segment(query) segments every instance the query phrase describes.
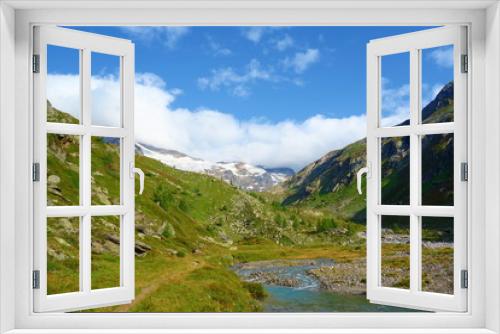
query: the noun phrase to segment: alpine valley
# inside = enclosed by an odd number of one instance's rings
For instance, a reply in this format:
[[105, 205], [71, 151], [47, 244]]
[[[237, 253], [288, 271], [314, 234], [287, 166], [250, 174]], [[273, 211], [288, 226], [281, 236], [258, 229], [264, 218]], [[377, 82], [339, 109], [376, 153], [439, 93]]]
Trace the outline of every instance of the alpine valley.
[[[135, 267], [136, 295], [133, 303], [91, 310], [97, 312], [336, 312], [406, 311], [398, 308], [371, 304], [365, 298], [366, 270], [365, 199], [356, 193], [355, 174], [366, 163], [366, 140], [360, 140], [343, 148], [329, 152], [295, 174], [289, 169], [271, 170], [239, 162], [209, 162], [172, 150], [159, 149], [143, 143], [136, 144], [136, 165], [146, 173], [145, 190], [142, 196], [136, 196], [136, 260]], [[78, 218], [48, 218], [47, 229], [49, 294], [79, 291], [79, 257]], [[48, 149], [48, 205], [73, 205], [79, 202], [79, 136], [48, 134]], [[447, 205], [453, 202], [453, 135], [431, 135], [422, 137], [422, 199], [429, 205]], [[430, 291], [449, 293], [453, 288], [453, 227], [447, 220], [433, 219], [423, 231], [423, 286]], [[119, 285], [119, 217], [92, 217], [92, 289]], [[92, 142], [92, 205], [119, 203], [120, 172], [119, 145], [111, 139], [93, 137]], [[409, 195], [409, 140], [404, 137], [382, 139], [382, 198], [386, 204], [405, 204]], [[408, 287], [409, 260], [408, 226], [404, 217], [383, 219], [383, 282], [396, 287]], [[453, 86], [450, 82], [422, 111], [423, 122], [447, 122], [453, 120]], [[76, 119], [48, 103], [48, 120], [52, 122], [77, 123]]]

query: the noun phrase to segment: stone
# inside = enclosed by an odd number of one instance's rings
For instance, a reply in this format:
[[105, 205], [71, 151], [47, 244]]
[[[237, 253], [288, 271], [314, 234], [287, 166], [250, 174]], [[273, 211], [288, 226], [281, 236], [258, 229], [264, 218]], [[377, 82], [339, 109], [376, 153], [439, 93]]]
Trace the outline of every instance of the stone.
[[120, 238], [118, 236], [110, 234], [108, 234], [107, 236], [106, 234], [106, 239], [115, 244], [119, 245], [120, 243]]
[[49, 256], [54, 258], [59, 261], [62, 261], [68, 258], [64, 253], [60, 252], [57, 251], [51, 248], [48, 248], [47, 252]]
[[49, 186], [55, 185], [59, 184], [61, 180], [59, 176], [55, 175], [49, 175], [47, 179], [47, 182]]
[[145, 256], [147, 252], [148, 252], [152, 249], [151, 246], [148, 245], [142, 242], [136, 241], [135, 246], [135, 254], [138, 256]]
[[65, 247], [71, 247], [71, 246], [68, 242], [63, 239], [59, 237], [55, 237], [55, 240], [61, 245]]

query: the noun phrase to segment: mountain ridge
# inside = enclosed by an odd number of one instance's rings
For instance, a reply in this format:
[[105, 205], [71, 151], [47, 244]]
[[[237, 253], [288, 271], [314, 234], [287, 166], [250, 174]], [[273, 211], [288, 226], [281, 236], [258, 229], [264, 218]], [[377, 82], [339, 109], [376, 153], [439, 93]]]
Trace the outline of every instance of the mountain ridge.
[[136, 143], [136, 150], [144, 155], [157, 160], [171, 167], [182, 170], [210, 175], [220, 179], [243, 190], [260, 192], [265, 191], [288, 179], [295, 172], [288, 168], [266, 168], [262, 166], [256, 166], [242, 162], [226, 162], [222, 161], [214, 162], [191, 156], [182, 152], [176, 150], [160, 148], [144, 143]]
[[[309, 202], [318, 207], [330, 206], [332, 210], [341, 210], [344, 215], [364, 222], [364, 203], [355, 191], [356, 175], [357, 171], [366, 165], [366, 137], [340, 149], [331, 151], [303, 168], [281, 186], [284, 196], [282, 201], [283, 205], [298, 205], [302, 203]], [[452, 199], [452, 185], [446, 177], [449, 173], [450, 163], [453, 170], [453, 134], [449, 135], [433, 135], [423, 136], [422, 143], [423, 151], [422, 161], [424, 173], [423, 178], [423, 187], [427, 198], [423, 199], [425, 203], [436, 205], [448, 204]], [[399, 204], [409, 201], [409, 143], [408, 136], [382, 139], [382, 177], [394, 182], [386, 182], [382, 189], [382, 198], [387, 200], [387, 204]], [[453, 83], [451, 82], [443, 87], [433, 100], [426, 105], [422, 110], [423, 123], [439, 123], [453, 121]], [[410, 121], [406, 120], [395, 126], [408, 125]], [[331, 203], [337, 200], [342, 203]], [[434, 153], [423, 155], [428, 152]]]

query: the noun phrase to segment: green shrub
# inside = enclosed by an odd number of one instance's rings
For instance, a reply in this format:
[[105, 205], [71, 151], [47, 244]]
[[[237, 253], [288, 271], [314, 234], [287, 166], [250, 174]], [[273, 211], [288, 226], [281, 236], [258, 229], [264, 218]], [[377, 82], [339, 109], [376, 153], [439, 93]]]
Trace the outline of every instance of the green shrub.
[[188, 206], [185, 200], [181, 199], [179, 202], [179, 206], [178, 204], [179, 209], [185, 212], [189, 211], [188, 210]]
[[164, 229], [162, 233], [162, 236], [168, 239], [169, 238], [175, 237], [175, 230], [172, 224], [171, 224], [167, 222], [164, 224], [166, 224]]
[[317, 224], [316, 231], [319, 233], [324, 232], [337, 228], [337, 224], [333, 218], [324, 218], [320, 220], [321, 221]]
[[283, 216], [279, 215], [277, 215], [274, 220], [277, 226], [284, 228], [287, 226], [287, 222], [285, 218]]
[[351, 223], [347, 224], [347, 236], [351, 237], [355, 235], [356, 231], [355, 225]]
[[153, 201], [157, 203], [160, 207], [166, 210], [169, 204], [173, 202], [173, 196], [170, 192], [167, 187], [164, 183], [159, 183], [156, 187], [153, 193]]
[[265, 299], [268, 295], [266, 291], [261, 283], [251, 282], [243, 282], [243, 284], [244, 288], [248, 290], [251, 295], [254, 299], [261, 300]]

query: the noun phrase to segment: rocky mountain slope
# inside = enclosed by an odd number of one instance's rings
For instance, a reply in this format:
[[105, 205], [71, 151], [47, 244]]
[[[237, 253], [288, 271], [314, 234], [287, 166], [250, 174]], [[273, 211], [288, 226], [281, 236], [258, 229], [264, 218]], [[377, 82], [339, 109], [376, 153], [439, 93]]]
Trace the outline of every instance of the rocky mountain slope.
[[146, 156], [157, 160], [176, 169], [210, 175], [225, 181], [243, 190], [260, 192], [265, 191], [274, 186], [289, 179], [295, 172], [288, 168], [280, 168], [270, 169], [241, 162], [213, 162], [193, 157], [175, 150], [170, 150], [154, 147], [150, 145], [138, 143], [136, 146], [140, 152]]
[[[288, 205], [311, 205], [315, 207], [326, 207], [345, 216], [363, 221], [365, 204], [362, 196], [358, 195], [355, 189], [357, 171], [366, 165], [366, 140], [364, 139], [349, 145], [342, 149], [329, 152], [324, 156], [308, 165], [283, 184], [284, 197], [283, 204]], [[449, 205], [453, 203], [453, 186], [451, 177], [453, 173], [453, 135], [430, 135], [422, 137], [422, 152], [423, 204], [430, 205]], [[385, 204], [398, 204], [409, 203], [409, 137], [403, 137], [382, 139], [382, 199]], [[437, 123], [453, 121], [453, 83], [448, 83], [422, 111], [423, 123]], [[407, 120], [399, 125], [408, 125]]]

